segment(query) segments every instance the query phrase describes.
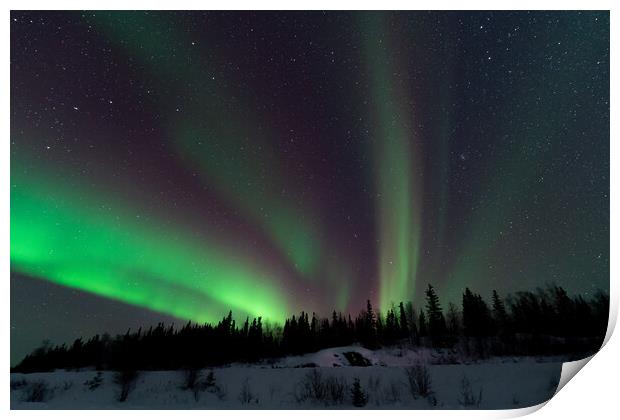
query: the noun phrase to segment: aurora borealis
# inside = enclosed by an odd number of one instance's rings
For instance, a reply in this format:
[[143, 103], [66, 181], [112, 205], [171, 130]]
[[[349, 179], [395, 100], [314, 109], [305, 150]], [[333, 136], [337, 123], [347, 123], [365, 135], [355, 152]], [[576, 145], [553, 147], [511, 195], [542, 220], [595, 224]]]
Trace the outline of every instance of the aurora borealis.
[[261, 315], [274, 322], [301, 310], [327, 314], [333, 309], [357, 312], [368, 298], [381, 309], [403, 300], [416, 300], [429, 281], [444, 300], [458, 301], [466, 285], [485, 293], [533, 289], [554, 281], [573, 293], [589, 293], [609, 286], [609, 13], [598, 12], [13, 12], [11, 16], [11, 354], [22, 354], [44, 338], [60, 339], [99, 331], [102, 324], [117, 331], [162, 319], [214, 321], [231, 309], [238, 317]]

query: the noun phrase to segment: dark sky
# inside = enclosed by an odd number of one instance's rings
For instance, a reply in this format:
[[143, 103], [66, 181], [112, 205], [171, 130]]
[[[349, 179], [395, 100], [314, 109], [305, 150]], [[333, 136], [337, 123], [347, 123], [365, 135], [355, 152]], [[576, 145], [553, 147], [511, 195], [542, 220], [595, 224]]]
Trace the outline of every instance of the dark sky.
[[239, 316], [262, 315], [273, 322], [301, 309], [326, 314], [334, 308], [356, 312], [368, 297], [381, 309], [405, 299], [419, 301], [423, 287], [432, 282], [443, 301], [458, 301], [467, 285], [487, 298], [493, 288], [504, 294], [557, 283], [572, 293], [589, 294], [609, 286], [609, 12], [206, 12], [11, 12], [11, 363], [45, 338], [60, 341], [107, 330], [114, 333], [163, 320], [213, 321], [231, 309]]

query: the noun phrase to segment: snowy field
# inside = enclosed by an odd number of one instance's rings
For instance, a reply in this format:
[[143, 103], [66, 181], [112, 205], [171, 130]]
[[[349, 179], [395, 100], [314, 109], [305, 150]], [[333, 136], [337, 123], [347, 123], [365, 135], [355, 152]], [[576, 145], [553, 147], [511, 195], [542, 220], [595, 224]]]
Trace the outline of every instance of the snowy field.
[[[366, 402], [365, 409], [457, 409], [461, 408], [500, 409], [529, 407], [548, 400], [555, 392], [563, 364], [557, 361], [527, 358], [488, 359], [479, 363], [456, 360], [454, 355], [421, 350], [383, 349], [376, 352], [353, 346], [321, 350], [315, 353], [251, 365], [238, 364], [200, 371], [199, 382], [204, 381], [210, 371], [214, 373], [206, 387], [185, 388], [187, 372], [181, 371], [147, 371], [139, 373], [124, 402], [118, 401], [121, 387], [115, 380], [115, 372], [105, 371], [99, 374], [94, 370], [66, 371], [26, 374], [11, 374], [11, 409], [295, 409], [353, 409], [352, 385], [358, 377]], [[430, 383], [427, 395], [422, 396], [413, 391], [406, 368], [416, 364], [426, 371]], [[369, 362], [369, 367], [350, 366], [351, 352], [355, 352]]]

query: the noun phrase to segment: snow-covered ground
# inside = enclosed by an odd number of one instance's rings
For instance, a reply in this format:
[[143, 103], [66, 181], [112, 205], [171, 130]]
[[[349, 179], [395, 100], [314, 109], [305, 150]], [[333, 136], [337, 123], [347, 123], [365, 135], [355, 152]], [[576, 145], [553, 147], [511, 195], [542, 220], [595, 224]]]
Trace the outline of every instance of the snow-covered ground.
[[[97, 372], [93, 370], [21, 374], [11, 374], [11, 409], [236, 409], [240, 408], [299, 409], [324, 408], [352, 409], [351, 386], [357, 377], [369, 401], [364, 408], [377, 409], [448, 409], [463, 408], [502, 409], [528, 407], [546, 401], [553, 395], [561, 373], [562, 362], [524, 358], [491, 359], [476, 363], [444, 364], [456, 360], [453, 355], [434, 352], [427, 349], [405, 350], [396, 348], [373, 351], [355, 346], [324, 349], [315, 353], [251, 365], [238, 364], [211, 369], [215, 376], [215, 385], [196, 392], [183, 388], [186, 373], [182, 371], [149, 371], [140, 373], [126, 401], [118, 402], [120, 387], [114, 380], [114, 372], [101, 372], [101, 385], [90, 389]], [[428, 397], [412, 396], [405, 368], [420, 362], [429, 370], [432, 394]], [[311, 376], [325, 384], [330, 380], [344, 386], [344, 397], [336, 403], [328, 397], [319, 401], [307, 397], [304, 392]], [[357, 352], [373, 364], [367, 367], [350, 366], [346, 352]], [[43, 402], [27, 402], [34, 386], [43, 387], [45, 396]], [[465, 405], [465, 393], [470, 395], [473, 405]], [[209, 371], [205, 370], [201, 372], [203, 380]]]
[[[321, 350], [315, 353], [306, 354], [299, 356], [290, 356], [276, 361], [269, 364], [279, 367], [303, 367], [311, 363], [319, 367], [333, 367], [350, 366], [344, 354], [348, 352], [356, 352], [371, 361], [373, 365], [384, 366], [411, 366], [417, 363], [432, 365], [474, 364], [479, 365], [481, 359], [468, 358], [453, 350], [435, 349], [424, 347], [411, 348], [403, 346], [386, 347], [375, 350], [371, 350], [358, 346], [345, 346]], [[558, 356], [542, 356], [540, 357], [495, 357], [484, 360], [483, 363], [489, 363], [494, 364], [532, 362], [544, 363], [565, 361], [566, 357]]]

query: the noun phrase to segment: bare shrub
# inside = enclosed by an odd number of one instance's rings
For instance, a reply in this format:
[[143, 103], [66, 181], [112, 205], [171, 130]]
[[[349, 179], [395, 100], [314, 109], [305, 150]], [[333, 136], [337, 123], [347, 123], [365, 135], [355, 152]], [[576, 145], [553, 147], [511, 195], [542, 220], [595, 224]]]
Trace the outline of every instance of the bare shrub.
[[124, 370], [117, 372], [114, 376], [114, 382], [119, 385], [120, 389], [119, 393], [117, 398], [119, 402], [123, 402], [127, 400], [129, 394], [135, 387], [136, 382], [138, 378], [138, 372], [134, 370]]
[[327, 399], [329, 404], [343, 404], [348, 386], [346, 380], [340, 378], [332, 377], [328, 377], [325, 382], [327, 390]]
[[385, 401], [390, 404], [394, 404], [401, 401], [401, 385], [394, 382], [390, 382], [390, 384], [385, 388], [383, 393]]
[[34, 382], [30, 383], [25, 386], [22, 392], [22, 401], [27, 402], [42, 402], [46, 401], [49, 396], [50, 392], [47, 382], [41, 380]]
[[477, 398], [475, 397], [469, 380], [466, 375], [463, 375], [461, 382], [461, 388], [460, 393], [461, 397], [459, 400], [460, 404], [465, 407], [479, 407], [482, 401], [482, 386], [479, 390]]
[[311, 372], [306, 375], [306, 380], [304, 383], [307, 389], [310, 398], [319, 401], [323, 401], [327, 394], [327, 389], [326, 385], [323, 381], [322, 375], [320, 371], [314, 368]]
[[223, 386], [217, 386], [217, 387], [214, 393], [219, 400], [222, 401], [226, 399], [228, 394], [227, 388], [224, 384]]
[[250, 379], [246, 378], [242, 386], [239, 396], [239, 400], [243, 405], [252, 404], [258, 404], [258, 398], [253, 393], [249, 385], [249, 380]]
[[308, 400], [317, 401], [324, 401], [327, 394], [327, 387], [323, 380], [321, 372], [316, 369], [314, 369], [306, 374], [302, 380], [297, 385], [295, 391], [295, 399], [299, 402], [303, 402]]
[[184, 373], [184, 379], [182, 384], [181, 389], [188, 390], [193, 390], [195, 387], [200, 375], [199, 369], [191, 367], [185, 370]]
[[328, 405], [342, 404], [344, 401], [348, 385], [346, 381], [341, 378], [331, 377], [324, 378], [320, 370], [314, 369], [306, 375], [295, 387], [294, 396], [298, 403], [307, 401], [318, 402]]
[[27, 384], [27, 382], [24, 378], [16, 380], [11, 380], [10, 383], [10, 389], [11, 391], [18, 390], [24, 388]]
[[373, 401], [378, 406], [381, 402], [380, 400], [381, 396], [380, 388], [381, 382], [379, 377], [370, 376], [368, 379], [368, 383], [367, 387], [368, 391], [367, 393], [368, 399]]
[[103, 381], [102, 371], [98, 371], [94, 378], [93, 379], [85, 381], [84, 384], [90, 391], [93, 391], [102, 385]]
[[202, 381], [201, 382], [205, 389], [210, 390], [210, 392], [215, 392], [215, 388], [217, 388], [215, 376], [214, 371], [210, 370], [204, 380]]
[[419, 363], [409, 368], [405, 369], [406, 376], [410, 392], [413, 398], [423, 397], [426, 398], [432, 393], [431, 384], [431, 378], [428, 369], [425, 365]]
[[270, 383], [268, 389], [269, 397], [272, 402], [274, 401], [274, 398], [277, 392], [280, 388], [280, 387]]
[[197, 392], [201, 391], [205, 391], [214, 394], [221, 400], [225, 397], [225, 393], [222, 390], [217, 384], [214, 372], [212, 370], [207, 373], [206, 377], [200, 379], [197, 384], [195, 388], [195, 396], [197, 401], [198, 399]]
[[200, 393], [206, 391], [217, 395], [221, 400], [222, 391], [216, 383], [215, 375], [213, 371], [209, 371], [205, 377], [200, 370], [194, 368], [190, 368], [185, 371], [184, 381], [180, 389], [189, 390], [193, 392], [195, 400], [198, 401], [200, 397]]

